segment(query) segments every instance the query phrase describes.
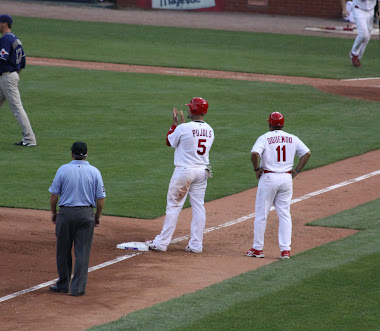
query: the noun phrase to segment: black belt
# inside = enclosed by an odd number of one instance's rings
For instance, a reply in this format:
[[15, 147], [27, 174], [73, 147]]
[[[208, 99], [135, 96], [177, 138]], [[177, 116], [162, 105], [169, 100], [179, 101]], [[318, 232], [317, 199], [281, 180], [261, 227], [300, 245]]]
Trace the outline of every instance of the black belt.
[[[265, 173], [275, 173], [275, 172], [267, 170], [262, 171]], [[287, 172], [283, 172], [286, 173], [292, 174], [292, 171], [285, 171]]]
[[94, 208], [91, 206], [58, 206], [61, 208]]
[[0, 73], [0, 76], [7, 75], [13, 72], [14, 71], [10, 72], [12, 71], [10, 71], [6, 72]]

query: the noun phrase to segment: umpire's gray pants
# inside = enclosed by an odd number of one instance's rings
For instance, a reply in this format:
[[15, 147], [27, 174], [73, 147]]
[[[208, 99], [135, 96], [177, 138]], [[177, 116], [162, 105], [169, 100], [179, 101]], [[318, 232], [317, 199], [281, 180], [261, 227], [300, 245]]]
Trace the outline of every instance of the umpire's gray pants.
[[7, 100], [10, 108], [17, 120], [22, 129], [23, 141], [26, 143], [36, 143], [36, 139], [34, 134], [28, 117], [23, 107], [18, 87], [19, 80], [19, 76], [17, 72], [12, 72], [11, 74], [5, 75], [0, 76], [0, 108], [6, 99]]
[[86, 288], [89, 260], [95, 224], [93, 211], [92, 207], [61, 207], [58, 214], [56, 224], [57, 249], [56, 256], [59, 279], [57, 283], [59, 288], [69, 289], [72, 269], [72, 246], [74, 243], [75, 263], [74, 274], [71, 282], [70, 291], [73, 295], [83, 292]]

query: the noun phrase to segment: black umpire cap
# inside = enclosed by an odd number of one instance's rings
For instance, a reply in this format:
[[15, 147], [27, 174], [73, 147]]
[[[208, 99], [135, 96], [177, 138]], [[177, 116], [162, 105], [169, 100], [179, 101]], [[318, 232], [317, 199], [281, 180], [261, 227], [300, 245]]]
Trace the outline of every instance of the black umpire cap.
[[79, 141], [77, 141], [72, 145], [71, 150], [73, 154], [79, 156], [83, 156], [87, 155], [87, 147], [86, 143]]

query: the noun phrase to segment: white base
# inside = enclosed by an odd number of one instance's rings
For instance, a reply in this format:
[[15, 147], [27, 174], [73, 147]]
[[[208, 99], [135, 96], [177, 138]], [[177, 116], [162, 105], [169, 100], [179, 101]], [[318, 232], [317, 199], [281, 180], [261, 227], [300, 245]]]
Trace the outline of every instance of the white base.
[[149, 247], [144, 243], [146, 242], [126, 242], [117, 245], [117, 248], [122, 249], [137, 251], [148, 251], [149, 249]]

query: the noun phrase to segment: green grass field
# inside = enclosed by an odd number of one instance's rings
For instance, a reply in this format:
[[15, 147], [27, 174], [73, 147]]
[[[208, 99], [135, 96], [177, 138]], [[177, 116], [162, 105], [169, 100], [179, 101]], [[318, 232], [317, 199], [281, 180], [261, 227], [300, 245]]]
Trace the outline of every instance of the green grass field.
[[380, 199], [312, 223], [313, 226], [324, 226], [360, 229], [355, 235], [342, 239], [294, 256], [289, 260], [282, 260], [211, 286], [191, 294], [185, 295], [158, 305], [132, 313], [110, 324], [92, 328], [90, 330], [182, 330], [339, 330], [378, 330], [380, 326], [379, 299], [379, 259], [380, 247], [377, 242], [380, 235]]
[[[282, 111], [286, 120], [285, 130], [300, 136], [312, 151], [312, 157], [306, 169], [314, 168], [380, 148], [380, 140], [375, 119], [380, 114], [379, 103], [355, 100], [325, 93], [308, 86], [214, 79], [29, 66], [21, 73], [20, 89], [24, 105], [38, 140], [37, 148], [16, 148], [13, 143], [20, 140], [20, 129], [5, 104], [0, 113], [1, 131], [0, 147], [3, 156], [0, 160], [0, 206], [49, 209], [49, 187], [58, 167], [70, 161], [70, 146], [76, 140], [85, 140], [89, 148], [89, 161], [102, 172], [107, 192], [104, 214], [145, 218], [153, 218], [164, 215], [167, 189], [173, 167], [173, 150], [165, 145], [165, 135], [171, 124], [171, 111], [174, 106], [180, 108], [194, 96], [201, 96], [209, 100], [210, 108], [206, 120], [214, 127], [216, 138], [210, 157], [215, 176], [209, 183], [206, 197], [209, 201], [254, 187], [257, 183], [250, 162], [250, 150], [257, 137], [267, 131], [267, 117], [273, 111]], [[350, 226], [363, 229], [356, 235], [295, 256], [291, 260], [278, 262], [186, 296], [131, 314], [117, 322], [98, 329], [123, 330], [250, 330], [254, 329], [277, 330], [376, 330], [380, 329], [378, 302], [379, 287], [376, 277], [378, 273], [379, 200], [318, 222], [324, 226]], [[119, 24], [74, 22], [16, 17], [13, 31], [21, 38], [28, 56], [136, 64], [210, 69], [339, 79], [379, 76], [378, 44], [370, 42], [361, 68], [355, 68], [349, 63], [348, 54], [353, 40], [345, 39], [191, 29], [167, 28]]]
[[[307, 168], [314, 168], [355, 155], [378, 148], [380, 139], [376, 132], [376, 122], [367, 120], [379, 110], [376, 102], [359, 101], [327, 94], [306, 86], [184, 77], [82, 70], [74, 69], [30, 66], [22, 75], [21, 89], [24, 103], [38, 140], [38, 147], [29, 149], [15, 148], [12, 144], [20, 139], [20, 131], [10, 111], [4, 108], [1, 114], [1, 122], [8, 124], [1, 129], [3, 133], [0, 148], [8, 157], [0, 159], [0, 179], [7, 194], [1, 194], [0, 205], [5, 206], [49, 209], [48, 190], [58, 166], [70, 161], [70, 147], [75, 140], [85, 140], [89, 145], [89, 161], [102, 172], [108, 197], [105, 208], [105, 214], [146, 218], [154, 218], [164, 214], [168, 184], [172, 173], [174, 150], [165, 144], [166, 133], [171, 124], [172, 106], [181, 107], [195, 95], [199, 95], [209, 100], [210, 110], [205, 119], [214, 127], [216, 138], [209, 157], [215, 176], [209, 183], [206, 197], [208, 201], [251, 188], [257, 184], [250, 161], [250, 151], [257, 137], [267, 131], [267, 118], [272, 111], [280, 110], [286, 117], [286, 130], [300, 136], [312, 151], [312, 158]], [[335, 120], [343, 108], [344, 115]], [[330, 144], [331, 140], [341, 142], [337, 144]], [[23, 194], [28, 191], [34, 194]], [[13, 166], [9, 167], [10, 159]]]
[[187, 68], [210, 69], [284, 75], [329, 78], [349, 78], [378, 76], [380, 65], [378, 60], [379, 46], [375, 41], [369, 43], [362, 66], [359, 70], [351, 65], [348, 55], [354, 40], [347, 39], [241, 32], [198, 29], [128, 25], [111, 23], [66, 21], [16, 17], [13, 30], [22, 40], [28, 56], [49, 57], [66, 59], [147, 65], [167, 66]]

